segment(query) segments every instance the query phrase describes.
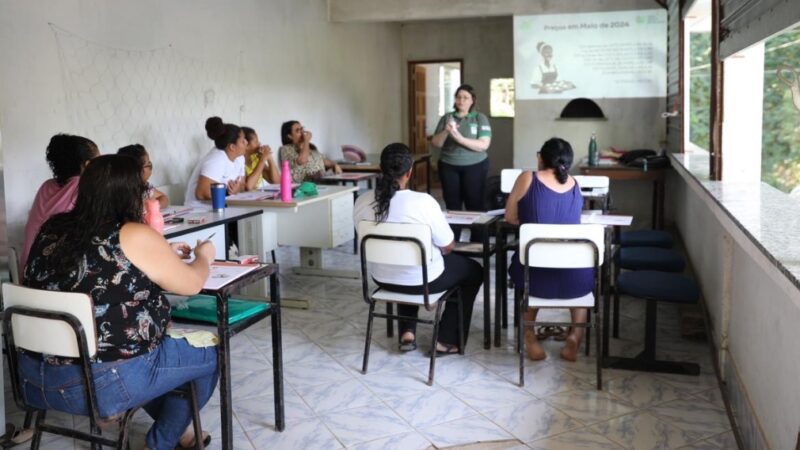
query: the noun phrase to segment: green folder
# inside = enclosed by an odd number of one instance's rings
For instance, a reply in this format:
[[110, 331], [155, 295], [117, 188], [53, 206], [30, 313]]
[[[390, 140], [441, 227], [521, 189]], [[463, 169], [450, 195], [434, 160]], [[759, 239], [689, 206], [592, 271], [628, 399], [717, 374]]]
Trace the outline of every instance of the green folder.
[[[207, 295], [196, 295], [187, 298], [184, 302], [179, 302], [173, 305], [171, 309], [171, 314], [173, 318], [217, 324], [217, 312], [216, 297]], [[267, 310], [270, 305], [266, 303], [230, 298], [228, 301], [229, 325], [248, 318]]]

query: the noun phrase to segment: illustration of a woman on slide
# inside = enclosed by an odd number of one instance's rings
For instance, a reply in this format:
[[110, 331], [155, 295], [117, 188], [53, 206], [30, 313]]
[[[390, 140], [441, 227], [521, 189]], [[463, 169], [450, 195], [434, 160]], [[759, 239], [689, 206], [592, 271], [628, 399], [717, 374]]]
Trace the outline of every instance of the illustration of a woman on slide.
[[531, 86], [539, 89], [539, 93], [560, 93], [567, 90], [576, 88], [574, 84], [568, 81], [558, 80], [558, 71], [557, 67], [553, 61], [553, 49], [551, 45], [542, 41], [538, 43], [536, 47], [541, 57], [541, 59], [534, 73], [534, 80]]

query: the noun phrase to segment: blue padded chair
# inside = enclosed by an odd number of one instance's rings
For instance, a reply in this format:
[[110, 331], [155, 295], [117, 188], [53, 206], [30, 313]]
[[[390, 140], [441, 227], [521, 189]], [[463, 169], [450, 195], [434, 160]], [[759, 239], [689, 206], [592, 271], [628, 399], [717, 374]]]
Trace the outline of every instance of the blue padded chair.
[[633, 358], [611, 357], [607, 358], [607, 367], [616, 369], [691, 375], [698, 375], [700, 370], [697, 364], [686, 362], [660, 361], [655, 359], [657, 302], [664, 302], [694, 304], [699, 301], [699, 289], [692, 280], [680, 274], [646, 270], [644, 271], [633, 271], [622, 273], [617, 279], [615, 294], [615, 302], [620, 294], [646, 300], [645, 339], [645, 348], [640, 354]]
[[673, 240], [670, 234], [667, 232], [659, 230], [637, 230], [633, 231], [628, 231], [620, 233], [619, 243], [621, 247], [649, 247], [672, 248], [674, 244]]
[[[683, 272], [685, 265], [684, 257], [679, 253], [675, 251], [663, 248], [655, 247], [622, 247], [616, 252], [614, 261], [615, 265], [615, 280], [619, 275], [620, 269], [633, 270], [649, 270], [678, 273]], [[617, 295], [614, 300], [612, 336], [618, 339], [619, 335], [619, 304]]]

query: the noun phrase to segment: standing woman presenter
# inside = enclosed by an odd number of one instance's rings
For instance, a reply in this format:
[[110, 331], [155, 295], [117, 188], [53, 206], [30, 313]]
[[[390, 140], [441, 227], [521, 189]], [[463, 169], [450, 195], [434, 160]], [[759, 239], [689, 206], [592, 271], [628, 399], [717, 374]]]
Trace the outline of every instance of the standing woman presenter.
[[484, 210], [484, 203], [486, 182], [489, 166], [487, 151], [491, 142], [491, 128], [488, 118], [482, 113], [475, 111], [476, 103], [476, 95], [472, 86], [464, 84], [456, 89], [454, 111], [446, 114], [440, 119], [431, 143], [442, 150], [438, 166], [445, 205], [448, 210]]

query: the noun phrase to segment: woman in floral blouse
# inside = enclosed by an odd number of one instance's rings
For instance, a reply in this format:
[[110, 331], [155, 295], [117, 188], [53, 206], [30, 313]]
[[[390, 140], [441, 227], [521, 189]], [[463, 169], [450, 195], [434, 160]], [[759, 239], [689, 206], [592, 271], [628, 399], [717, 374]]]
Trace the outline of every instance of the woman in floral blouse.
[[[160, 234], [142, 223], [144, 184], [138, 167], [126, 156], [106, 155], [92, 160], [80, 179], [76, 204], [72, 211], [54, 216], [43, 225], [33, 244], [25, 274], [26, 284], [33, 288], [90, 294], [94, 303], [98, 344], [98, 352], [92, 366], [100, 417], [111, 417], [140, 404], [155, 421], [145, 438], [149, 449], [161, 449], [192, 445], [195, 436], [190, 428], [191, 412], [189, 400], [169, 393], [174, 389], [194, 380], [200, 405], [204, 405], [212, 394], [218, 378], [216, 348], [192, 348], [185, 339], [171, 339], [166, 333], [170, 323], [170, 307], [163, 290], [185, 295], [195, 294], [201, 289], [208, 275], [215, 253], [212, 242], [198, 242], [194, 250], [195, 258], [189, 265], [180, 259], [192, 251], [186, 243], [168, 244]], [[73, 414], [88, 414], [86, 399], [80, 380], [80, 368], [69, 359], [20, 354], [20, 377], [25, 380], [24, 393], [28, 401], [38, 407], [58, 410]]]

